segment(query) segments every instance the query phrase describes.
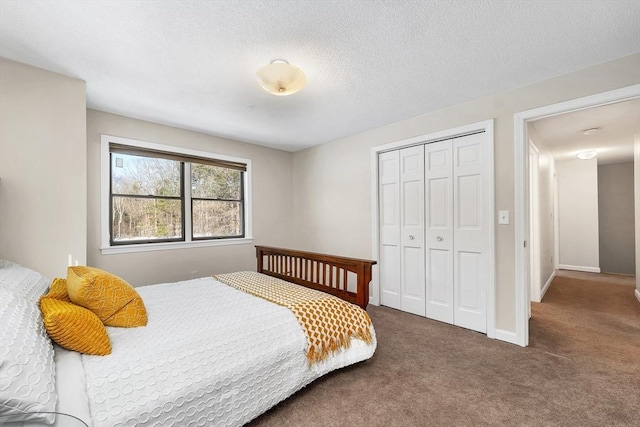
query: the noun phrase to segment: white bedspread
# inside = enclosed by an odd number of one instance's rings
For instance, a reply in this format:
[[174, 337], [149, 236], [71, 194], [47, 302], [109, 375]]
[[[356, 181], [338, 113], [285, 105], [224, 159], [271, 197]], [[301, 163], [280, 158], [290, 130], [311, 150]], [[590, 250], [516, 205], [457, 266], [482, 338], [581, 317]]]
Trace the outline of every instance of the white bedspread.
[[209, 278], [136, 288], [145, 303], [148, 313], [148, 326], [139, 328], [108, 328], [113, 350], [109, 356], [82, 356], [93, 426], [173, 425], [222, 426], [243, 425], [326, 372], [369, 358], [375, 350], [376, 342], [369, 346], [359, 340], [354, 340], [350, 349], [338, 353], [324, 362], [309, 367], [305, 353], [306, 339], [295, 318], [289, 310], [234, 289]]

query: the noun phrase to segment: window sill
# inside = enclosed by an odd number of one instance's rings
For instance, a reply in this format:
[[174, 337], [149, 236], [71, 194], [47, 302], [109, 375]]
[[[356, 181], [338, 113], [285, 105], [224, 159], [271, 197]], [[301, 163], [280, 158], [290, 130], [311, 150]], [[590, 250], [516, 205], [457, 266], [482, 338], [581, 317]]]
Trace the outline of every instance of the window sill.
[[208, 247], [234, 245], [249, 244], [253, 243], [253, 238], [249, 237], [244, 238], [228, 239], [182, 242], [149, 243], [143, 244], [137, 244], [117, 246], [109, 246], [100, 248], [101, 254], [105, 255], [114, 254], [129, 253], [181, 249], [187, 249], [203, 247]]

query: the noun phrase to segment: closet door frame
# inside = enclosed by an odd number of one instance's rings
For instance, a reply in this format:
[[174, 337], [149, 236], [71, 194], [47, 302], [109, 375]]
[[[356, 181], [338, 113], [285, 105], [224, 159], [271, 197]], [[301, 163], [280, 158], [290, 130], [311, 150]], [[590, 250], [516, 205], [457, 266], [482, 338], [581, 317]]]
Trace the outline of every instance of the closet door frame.
[[[378, 181], [379, 175], [378, 165], [380, 153], [439, 141], [481, 132], [485, 132], [488, 144], [487, 151], [487, 160], [484, 165], [485, 171], [489, 177], [486, 181], [483, 193], [488, 196], [487, 205], [488, 225], [485, 237], [487, 241], [489, 259], [488, 268], [488, 277], [486, 293], [487, 301], [486, 313], [487, 317], [487, 337], [496, 339], [495, 314], [496, 305], [495, 301], [496, 291], [495, 268], [495, 234], [494, 161], [494, 122], [492, 118], [491, 120], [479, 122], [442, 131], [422, 135], [374, 147], [371, 150], [371, 181], [372, 243], [372, 259], [379, 259], [379, 185]], [[376, 306], [380, 304], [379, 267], [374, 266], [369, 303]]]

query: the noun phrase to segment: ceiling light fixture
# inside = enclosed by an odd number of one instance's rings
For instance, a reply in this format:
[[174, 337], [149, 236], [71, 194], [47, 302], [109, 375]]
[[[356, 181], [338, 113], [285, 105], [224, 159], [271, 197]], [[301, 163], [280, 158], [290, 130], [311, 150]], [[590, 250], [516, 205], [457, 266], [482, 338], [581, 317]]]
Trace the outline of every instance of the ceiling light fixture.
[[594, 127], [596, 128], [591, 128], [583, 130], [582, 133], [585, 135], [592, 135], [597, 133], [600, 129], [599, 127]]
[[579, 159], [584, 160], [589, 160], [594, 158], [598, 155], [597, 151], [584, 151], [579, 153], [575, 156]]
[[284, 96], [293, 94], [301, 90], [305, 85], [307, 80], [303, 71], [297, 67], [290, 64], [286, 61], [281, 59], [277, 59], [257, 70], [257, 81], [266, 91], [274, 95]]

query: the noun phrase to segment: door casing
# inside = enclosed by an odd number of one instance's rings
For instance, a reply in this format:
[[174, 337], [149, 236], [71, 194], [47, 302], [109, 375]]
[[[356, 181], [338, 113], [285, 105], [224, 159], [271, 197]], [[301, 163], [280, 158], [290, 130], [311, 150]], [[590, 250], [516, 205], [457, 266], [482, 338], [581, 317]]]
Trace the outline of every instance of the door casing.
[[566, 113], [625, 101], [640, 98], [640, 84], [614, 90], [520, 112], [514, 115], [514, 184], [515, 206], [514, 214], [515, 228], [515, 296], [516, 330], [510, 342], [523, 346], [528, 346], [529, 340], [529, 313], [530, 269], [528, 259], [529, 255], [525, 244], [529, 239], [529, 155], [529, 138], [527, 134], [527, 122]]

